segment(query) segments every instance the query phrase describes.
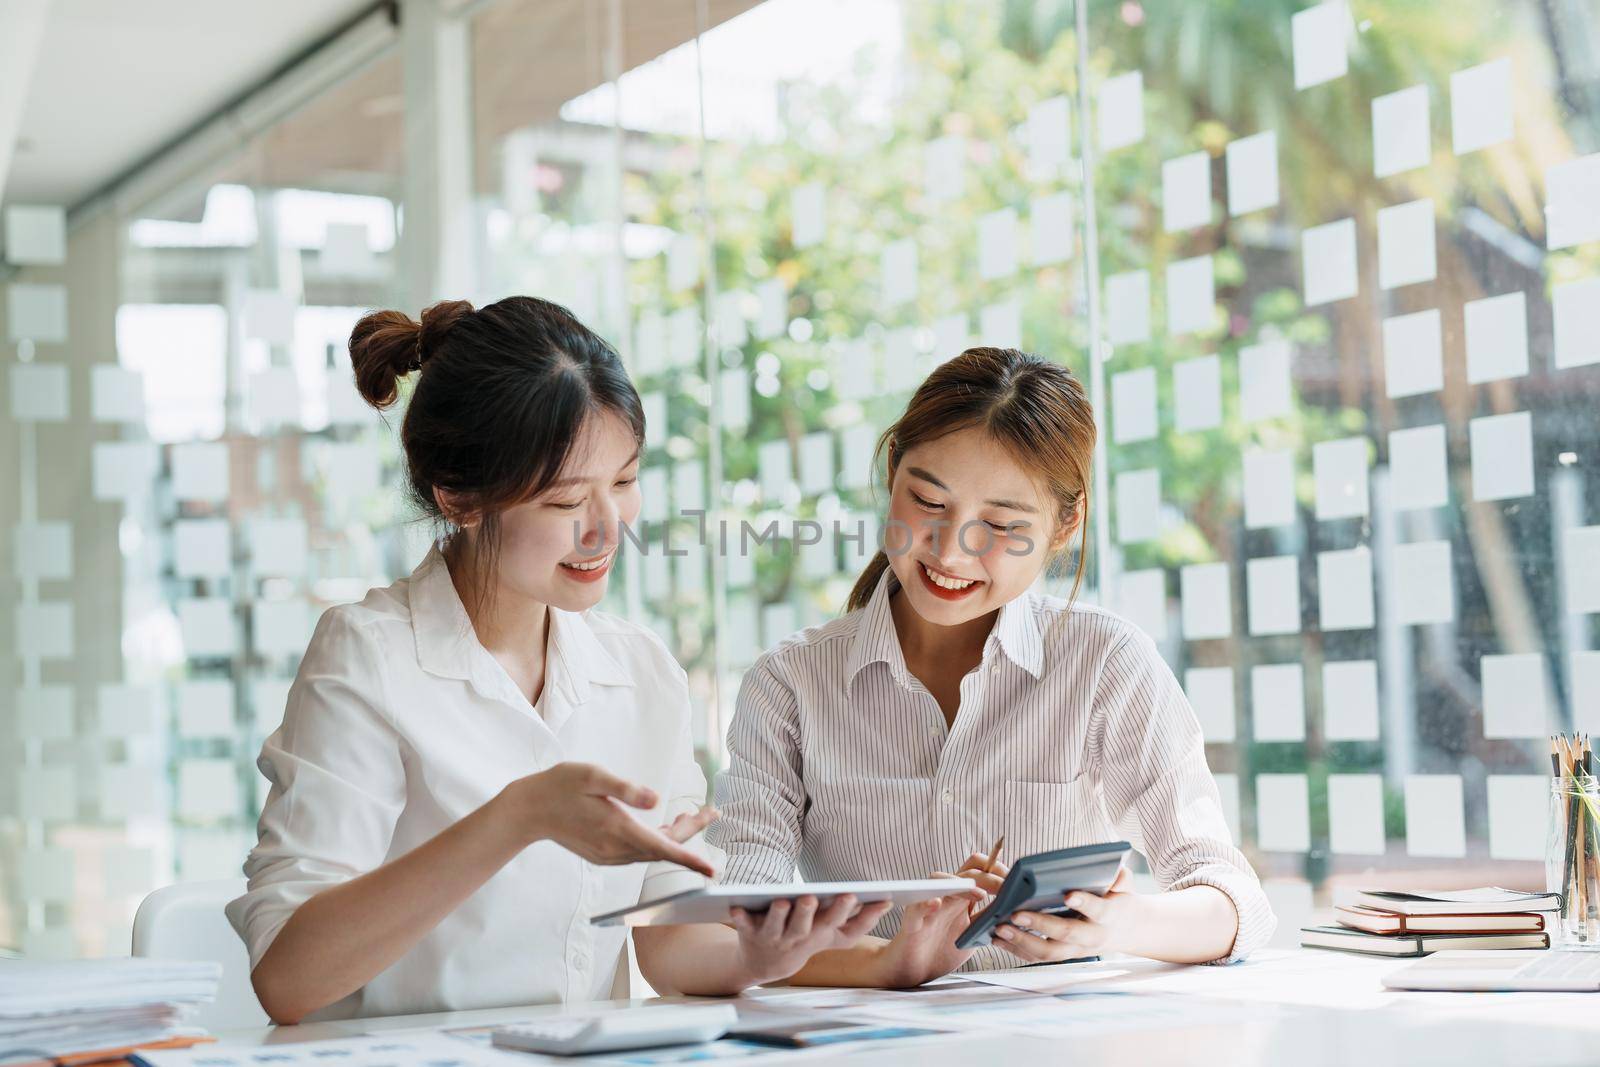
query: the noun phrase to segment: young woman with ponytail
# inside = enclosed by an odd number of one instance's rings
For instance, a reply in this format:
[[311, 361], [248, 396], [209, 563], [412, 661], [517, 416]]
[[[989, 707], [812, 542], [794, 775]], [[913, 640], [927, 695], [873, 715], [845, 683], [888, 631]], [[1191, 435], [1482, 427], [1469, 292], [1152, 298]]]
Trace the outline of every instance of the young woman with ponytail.
[[[1161, 892], [1133, 893], [1125, 870], [1104, 896], [1074, 893], [1064, 900], [1080, 917], [1021, 913], [988, 948], [962, 953], [953, 943], [968, 921], [968, 901], [955, 897], [890, 913], [858, 944], [801, 959], [784, 979], [796, 984], [909, 986], [958, 969], [985, 969], [1119, 952], [1176, 962], [1223, 962], [1240, 958], [1265, 942], [1276, 923], [1249, 862], [1233, 845], [1195, 715], [1151, 640], [1123, 618], [1075, 601], [1086, 545], [1095, 421], [1080, 382], [1056, 364], [1010, 349], [974, 348], [935, 369], [879, 443], [890, 497], [884, 547], [857, 582], [844, 617], [793, 635], [762, 656], [745, 675], [730, 732], [730, 764], [715, 790], [720, 816], [706, 837], [727, 855], [722, 881], [831, 880], [921, 877], [956, 868], [992, 891], [1006, 865], [984, 878], [986, 851], [1003, 834], [1008, 857], [1129, 837], [1145, 856]], [[640, 931], [640, 960], [658, 991], [725, 994], [741, 982], [735, 932], [705, 926]], [[1048, 563], [1077, 542], [1079, 568], [1070, 600], [1032, 591]]]
[[[653, 633], [598, 611], [621, 531], [641, 510], [637, 473], [645, 427], [640, 401], [614, 349], [559, 306], [524, 296], [476, 309], [462, 300], [433, 305], [416, 321], [394, 310], [369, 314], [355, 326], [349, 348], [359, 390], [379, 410], [395, 403], [402, 378], [417, 376], [400, 431], [412, 502], [447, 533], [409, 577], [323, 614], [292, 685], [282, 726], [265, 741], [257, 766], [272, 785], [245, 868], [249, 889], [226, 910], [250, 952], [253, 985], [267, 1013], [280, 1022], [607, 998], [625, 987], [624, 931], [590, 926], [589, 916], [698, 885], [715, 872], [700, 833], [713, 815], [692, 747], [686, 675]], [[851, 942], [883, 914], [838, 900], [823, 911], [739, 942], [747, 959], [763, 961]]]

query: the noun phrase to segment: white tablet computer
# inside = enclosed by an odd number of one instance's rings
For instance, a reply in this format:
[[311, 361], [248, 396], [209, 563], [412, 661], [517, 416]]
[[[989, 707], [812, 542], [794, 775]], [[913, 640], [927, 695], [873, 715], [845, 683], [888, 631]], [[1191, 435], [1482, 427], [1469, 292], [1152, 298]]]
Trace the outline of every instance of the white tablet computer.
[[683, 892], [592, 917], [591, 924], [606, 926], [644, 926], [728, 922], [730, 908], [742, 908], [751, 912], [764, 912], [772, 902], [814, 895], [822, 907], [840, 895], [854, 894], [862, 905], [889, 900], [898, 906], [975, 888], [975, 882], [965, 878], [940, 878], [919, 880], [852, 882], [806, 882], [760, 885], [715, 885]]

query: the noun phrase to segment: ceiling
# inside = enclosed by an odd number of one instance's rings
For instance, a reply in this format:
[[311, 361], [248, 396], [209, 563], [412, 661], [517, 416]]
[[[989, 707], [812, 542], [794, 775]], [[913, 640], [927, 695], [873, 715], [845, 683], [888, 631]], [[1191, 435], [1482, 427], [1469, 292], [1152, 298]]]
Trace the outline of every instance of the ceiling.
[[[9, 174], [3, 177], [4, 202], [77, 204], [373, 5], [371, 0], [109, 0], [52, 0], [24, 100]], [[5, 3], [0, 3], [0, 35], [5, 32]]]

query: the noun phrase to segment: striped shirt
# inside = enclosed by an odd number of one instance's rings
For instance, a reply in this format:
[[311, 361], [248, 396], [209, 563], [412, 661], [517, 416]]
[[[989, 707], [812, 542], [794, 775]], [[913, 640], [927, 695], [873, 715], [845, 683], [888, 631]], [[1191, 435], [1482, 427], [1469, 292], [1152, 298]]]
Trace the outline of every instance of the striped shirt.
[[[730, 730], [730, 764], [716, 785], [716, 804], [722, 814], [706, 837], [727, 855], [720, 880], [729, 883], [782, 882], [798, 871], [807, 880], [906, 879], [949, 871], [1005, 834], [1008, 857], [1126, 838], [1144, 855], [1163, 890], [1208, 884], [1224, 892], [1238, 909], [1238, 930], [1228, 963], [1264, 944], [1277, 924], [1256, 876], [1231, 839], [1194, 711], [1150, 639], [1130, 623], [1102, 609], [1030, 593], [1004, 606], [985, 644], [980, 665], [961, 680], [959, 711], [949, 729], [935, 697], [908, 671], [889, 609], [895, 578], [887, 571], [866, 608], [791, 636], [760, 658], [745, 675]], [[964, 970], [1016, 966], [1014, 957], [993, 946], [979, 951]], [[886, 915], [873, 933], [889, 938], [899, 926], [899, 911]]]

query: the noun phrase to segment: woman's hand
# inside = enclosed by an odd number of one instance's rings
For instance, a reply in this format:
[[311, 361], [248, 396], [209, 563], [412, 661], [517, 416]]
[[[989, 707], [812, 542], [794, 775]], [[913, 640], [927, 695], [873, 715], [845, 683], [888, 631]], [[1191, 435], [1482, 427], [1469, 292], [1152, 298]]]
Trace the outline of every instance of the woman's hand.
[[616, 865], [667, 860], [712, 878], [716, 872], [705, 858], [682, 846], [718, 816], [710, 806], [677, 817], [670, 825], [657, 829], [645, 825], [627, 813], [623, 805], [646, 811], [660, 802], [655, 791], [628, 782], [594, 765], [564, 761], [547, 770], [511, 782], [493, 802], [526, 843], [548, 839], [594, 864]]
[[1063, 902], [1082, 916], [1074, 918], [1031, 912], [1018, 912], [1009, 923], [1000, 925], [995, 932], [995, 942], [1026, 963], [1058, 962], [1120, 950], [1127, 942], [1127, 935], [1134, 925], [1132, 914], [1138, 897], [1129, 890], [1131, 876], [1126, 868], [1122, 868], [1104, 895], [1078, 891], [1066, 895]]
[[984, 869], [985, 857], [973, 854], [954, 876], [935, 871], [933, 877], [971, 878], [978, 888], [907, 905], [900, 928], [892, 940], [879, 951], [877, 959], [877, 984], [889, 988], [912, 988], [956, 970], [970, 958], [974, 950], [957, 949], [954, 942], [976, 913], [1003, 882], [1007, 870], [997, 863], [991, 872]]
[[820, 911], [816, 896], [805, 896], [793, 901], [775, 900], [764, 914], [756, 915], [738, 907], [730, 910], [732, 925], [739, 935], [735, 969], [742, 980], [741, 988], [790, 978], [817, 952], [850, 947], [868, 932], [891, 907], [890, 902], [877, 902], [858, 908], [855, 896], [847, 894], [835, 898]]

